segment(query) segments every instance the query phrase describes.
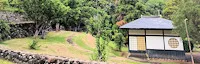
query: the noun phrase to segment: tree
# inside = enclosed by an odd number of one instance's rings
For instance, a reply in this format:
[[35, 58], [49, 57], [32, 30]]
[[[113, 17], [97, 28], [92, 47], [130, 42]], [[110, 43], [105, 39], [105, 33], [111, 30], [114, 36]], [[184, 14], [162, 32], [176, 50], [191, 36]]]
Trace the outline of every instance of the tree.
[[[143, 3], [136, 0], [132, 1], [126, 1], [120, 0], [119, 2], [116, 0], [117, 1], [113, 1], [99, 0], [101, 1], [93, 2], [89, 2], [93, 4], [87, 4], [88, 5], [92, 7], [98, 9], [96, 10], [101, 12], [96, 12], [101, 16], [97, 16], [89, 20], [91, 21], [89, 23], [88, 20], [86, 25], [88, 30], [91, 34], [96, 35], [97, 38], [104, 36], [107, 38], [103, 38], [104, 40], [109, 41], [114, 41], [117, 46], [118, 50], [121, 51], [121, 46], [122, 48], [124, 41], [125, 43], [125, 37], [124, 37], [127, 31], [121, 30], [116, 26], [116, 22], [121, 20], [125, 20], [129, 22], [134, 20], [138, 18], [142, 15], [144, 14], [145, 16], [146, 12], [145, 5]], [[110, 17], [104, 18], [107, 16], [105, 14]], [[95, 4], [96, 4], [99, 6], [92, 5]], [[95, 18], [98, 18], [98, 20], [95, 20]], [[102, 35], [99, 35], [100, 34]]]
[[96, 41], [97, 45], [96, 43], [97, 47], [96, 50], [93, 52], [96, 54], [92, 54], [92, 58], [91, 59], [93, 60], [106, 61], [108, 57], [107, 55], [108, 55], [107, 51], [108, 53], [107, 48], [108, 41], [104, 40], [103, 37], [99, 37], [101, 38], [97, 38]]
[[3, 10], [5, 6], [5, 1], [0, 1], [0, 10]]
[[[67, 12], [68, 13], [63, 16], [65, 17], [62, 17], [62, 21], [58, 22], [66, 28], [74, 28], [75, 31], [79, 30], [80, 27], [83, 27], [81, 28], [85, 27], [86, 21], [90, 19], [90, 17], [92, 17], [97, 13], [93, 10], [95, 10], [95, 7], [93, 6], [95, 3], [96, 2], [85, 0], [60, 0], [62, 3], [63, 4], [67, 7], [68, 7], [71, 9]], [[53, 24], [55, 24], [54, 22]], [[82, 25], [84, 26], [81, 26]]]
[[186, 34], [185, 30], [184, 26], [185, 28], [184, 21], [186, 19], [188, 19], [187, 22], [188, 27], [189, 35], [191, 38], [193, 42], [198, 42], [198, 43], [200, 42], [199, 38], [200, 40], [199, 34], [200, 36], [200, 18], [199, 20], [200, 16], [200, 1], [198, 0], [190, 0], [186, 1], [181, 1], [181, 3], [178, 7], [177, 12], [174, 13], [173, 16], [172, 20], [174, 21], [174, 24], [176, 28], [176, 32], [179, 33], [180, 36], [184, 39], [186, 38]]
[[[119, 17], [122, 13], [124, 15], [124, 19], [127, 23], [128, 22], [132, 21], [141, 17], [141, 15], [146, 15], [147, 14], [146, 11], [145, 5], [141, 2], [137, 0], [120, 0], [119, 4], [115, 7], [117, 8], [116, 11], [116, 15], [117, 13]], [[120, 21], [119, 19], [118, 21]]]
[[123, 34], [118, 32], [115, 32], [115, 35], [113, 37], [114, 41], [117, 45], [118, 50], [121, 51], [121, 49], [125, 41], [125, 38]]
[[63, 14], [66, 14], [70, 9], [69, 7], [65, 6], [64, 7], [64, 3], [63, 5], [60, 0], [25, 0], [20, 2], [22, 3], [19, 6], [18, 4], [19, 8], [21, 8], [23, 10], [26, 16], [29, 20], [34, 21], [36, 26], [35, 27], [35, 35], [33, 36], [37, 37], [39, 33], [43, 30], [45, 30], [49, 29], [50, 26], [52, 21], [57, 21], [61, 19], [59, 18], [63, 18], [61, 17], [65, 15]]
[[147, 8], [147, 12], [151, 14], [152, 15], [157, 15], [162, 14], [162, 11], [165, 5], [164, 2], [164, 0], [148, 0], [145, 4]]
[[163, 11], [162, 10], [164, 18], [171, 19], [172, 19], [173, 12], [174, 14], [177, 10], [178, 9], [178, 5], [179, 5], [181, 0], [169, 0], [165, 2], [165, 5]]
[[110, 17], [107, 13], [100, 9], [98, 9], [96, 10], [98, 14], [95, 16], [90, 18], [89, 22], [88, 20], [87, 26], [88, 32], [89, 32], [97, 38], [98, 38], [96, 42], [96, 51], [94, 52], [98, 52], [94, 55], [98, 55], [96, 57], [98, 58], [95, 60], [106, 61], [107, 55], [106, 51], [105, 53], [107, 46], [108, 42], [109, 42], [112, 35], [111, 32], [111, 27], [112, 25], [110, 20], [109, 22]]

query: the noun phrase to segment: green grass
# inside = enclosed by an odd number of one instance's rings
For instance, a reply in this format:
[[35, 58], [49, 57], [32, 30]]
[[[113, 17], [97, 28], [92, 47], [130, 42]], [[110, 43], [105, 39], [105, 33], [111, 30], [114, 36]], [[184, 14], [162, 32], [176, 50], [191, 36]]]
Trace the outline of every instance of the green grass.
[[161, 64], [176, 64], [178, 63], [170, 62], [161, 62]]
[[[1, 42], [0, 45], [6, 48], [14, 50], [26, 51], [34, 53], [44, 54], [60, 56], [64, 56], [69, 57], [76, 58], [84, 60], [90, 60], [91, 54], [92, 54], [95, 47], [91, 47], [91, 44], [86, 44], [86, 41], [85, 43], [84, 39], [87, 40], [86, 36], [88, 35], [85, 33], [80, 33], [68, 31], [61, 31], [59, 32], [50, 32], [46, 35], [46, 39], [38, 39], [38, 45], [41, 45], [40, 49], [36, 50], [33, 50], [29, 49], [29, 44], [35, 39], [32, 37], [22, 38], [18, 38], [5, 41]], [[116, 44], [115, 46], [114, 42], [111, 42], [107, 45], [109, 45], [108, 49], [108, 53], [109, 57], [107, 62], [111, 63], [126, 64], [146, 64], [141, 62], [131, 60], [120, 56], [121, 54], [121, 52], [113, 50], [114, 49], [116, 49]], [[74, 45], [74, 46], [68, 43], [66, 40], [70, 35], [74, 35], [73, 39], [72, 37], [73, 42], [77, 44], [78, 45]], [[125, 52], [127, 52], [127, 47], [122, 47], [122, 51]], [[95, 46], [95, 44], [92, 45]], [[0, 61], [1, 63], [1, 59]]]
[[56, 32], [58, 33], [54, 32], [51, 32], [46, 35], [46, 39], [39, 39], [39, 42], [44, 42], [45, 44], [58, 43], [65, 43], [66, 41], [67, 36], [69, 36], [71, 32]]
[[0, 59], [0, 64], [15, 64], [11, 62], [6, 60]]
[[[114, 54], [116, 56], [121, 56], [121, 52], [116, 50], [117, 48], [115, 43], [111, 41], [111, 42], [108, 43], [108, 46], [110, 50], [110, 53], [113, 53], [110, 55]], [[121, 47], [122, 52], [128, 52], [128, 48], [123, 46], [122, 49]]]
[[73, 42], [74, 42], [78, 45], [83, 48], [91, 51], [93, 50], [95, 49], [93, 49], [84, 43], [82, 39], [84, 39], [84, 38], [86, 35], [86, 33], [85, 33], [75, 36], [72, 38]]
[[[85, 51], [88, 50], [93, 50], [93, 49], [89, 47], [85, 44], [84, 43], [80, 37], [78, 36], [79, 37], [74, 37], [72, 38], [76, 39], [74, 43], [78, 44], [75, 46], [73, 46], [67, 42], [67, 38], [72, 35], [74, 34], [72, 33], [78, 33], [76, 32], [65, 31], [61, 31], [59, 32], [50, 32], [46, 35], [46, 39], [37, 39], [38, 43], [38, 45], [40, 45], [42, 46], [38, 49], [40, 50], [31, 50], [29, 47], [30, 43], [35, 39], [32, 37], [22, 38], [18, 38], [5, 41], [1, 42], [0, 46], [1, 45], [2, 45], [7, 48], [15, 50], [22, 50], [31, 52], [36, 53], [45, 54], [54, 55], [71, 57], [80, 58], [84, 57], [83, 59], [85, 60], [89, 58], [89, 55], [92, 53], [90, 52]], [[83, 37], [87, 35], [85, 33], [81, 33], [80, 36]]]

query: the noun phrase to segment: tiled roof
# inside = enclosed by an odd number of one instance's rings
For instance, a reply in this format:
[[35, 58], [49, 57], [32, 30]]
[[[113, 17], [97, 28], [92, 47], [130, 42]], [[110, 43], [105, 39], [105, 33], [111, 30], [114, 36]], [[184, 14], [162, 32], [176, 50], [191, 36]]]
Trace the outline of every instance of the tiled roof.
[[128, 23], [120, 27], [120, 28], [131, 29], [172, 29], [175, 27], [172, 25], [172, 21], [170, 20], [166, 20], [168, 19], [161, 18], [157, 16], [145, 16], [147, 17], [143, 17], [136, 20]]

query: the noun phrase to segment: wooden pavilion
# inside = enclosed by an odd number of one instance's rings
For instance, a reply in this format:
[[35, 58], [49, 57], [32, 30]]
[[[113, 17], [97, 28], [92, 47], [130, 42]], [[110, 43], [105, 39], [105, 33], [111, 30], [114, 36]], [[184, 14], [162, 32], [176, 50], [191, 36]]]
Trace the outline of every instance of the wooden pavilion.
[[129, 49], [129, 52], [134, 55], [134, 53], [145, 53], [146, 57], [151, 58], [156, 58], [173, 59], [179, 59], [184, 60], [185, 58], [185, 52], [183, 46], [183, 42], [180, 36], [172, 31], [175, 27], [172, 24], [172, 22], [173, 21], [162, 18], [161, 18], [158, 16], [145, 16], [126, 24], [120, 27], [122, 29], [128, 29]]

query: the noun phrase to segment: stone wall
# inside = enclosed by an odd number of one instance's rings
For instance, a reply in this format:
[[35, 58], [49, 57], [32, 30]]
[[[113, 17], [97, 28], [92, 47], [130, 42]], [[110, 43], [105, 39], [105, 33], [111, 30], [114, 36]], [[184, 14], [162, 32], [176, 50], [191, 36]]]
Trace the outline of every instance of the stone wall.
[[9, 35], [11, 39], [16, 38], [20, 38], [33, 36], [35, 31], [35, 27], [34, 26], [36, 25], [32, 24], [28, 23], [30, 24], [10, 24], [11, 29], [10, 30], [10, 34]]
[[88, 61], [75, 59], [71, 58], [63, 57], [55, 56], [45, 55], [37, 54], [27, 53], [19, 52], [8, 50], [6, 50], [0, 49], [0, 58], [8, 60], [18, 64], [107, 64], [104, 62], [102, 62]]
[[10, 12], [0, 11], [0, 18], [1, 20], [5, 20], [9, 22], [21, 22], [26, 21], [28, 20], [24, 19], [24, 15], [17, 13]]
[[11, 29], [10, 30], [10, 34], [8, 36], [1, 39], [0, 40], [5, 40], [15, 38], [20, 38], [33, 36], [34, 34], [35, 28], [34, 30], [35, 26], [35, 23], [33, 23], [25, 19], [24, 20], [24, 15], [20, 14], [21, 13], [16, 13], [10, 12], [0, 11], [0, 20], [4, 20], [4, 21], [8, 22], [9, 25]]

